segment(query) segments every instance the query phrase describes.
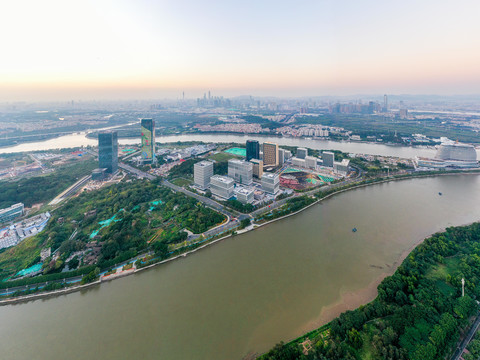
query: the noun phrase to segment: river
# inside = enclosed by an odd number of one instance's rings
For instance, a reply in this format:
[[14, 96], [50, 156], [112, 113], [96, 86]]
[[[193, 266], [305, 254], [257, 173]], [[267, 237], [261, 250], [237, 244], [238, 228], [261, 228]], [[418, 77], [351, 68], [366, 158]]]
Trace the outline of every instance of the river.
[[[156, 141], [160, 143], [168, 143], [180, 141], [198, 141], [222, 143], [245, 143], [247, 139], [255, 139], [262, 142], [267, 141], [278, 143], [279, 145], [308, 147], [314, 149], [319, 149], [340, 150], [345, 152], [391, 156], [395, 156], [405, 158], [412, 158], [416, 156], [432, 157], [436, 154], [434, 149], [423, 147], [410, 147], [387, 145], [376, 143], [370, 143], [339, 141], [322, 140], [254, 135], [204, 134], [187, 134], [183, 135], [177, 135], [156, 137]], [[25, 143], [8, 147], [0, 148], [0, 154], [4, 153], [8, 153], [32, 151], [43, 151], [64, 148], [70, 148], [90, 145], [97, 146], [97, 140], [88, 138], [84, 132], [62, 136], [44, 141]], [[125, 145], [140, 143], [140, 138], [126, 138], [119, 139], [119, 143]]]
[[402, 257], [423, 238], [448, 226], [464, 224], [480, 219], [480, 176], [460, 175], [408, 180], [375, 185], [339, 194], [296, 215], [206, 248], [184, 258], [85, 291], [54, 298], [0, 307], [0, 352], [5, 359], [158, 359], [207, 359], [211, 360], [240, 359], [248, 353], [265, 351], [281, 340], [289, 340], [320, 325], [347, 308], [353, 308], [374, 298], [376, 283], [384, 276], [393, 272]]

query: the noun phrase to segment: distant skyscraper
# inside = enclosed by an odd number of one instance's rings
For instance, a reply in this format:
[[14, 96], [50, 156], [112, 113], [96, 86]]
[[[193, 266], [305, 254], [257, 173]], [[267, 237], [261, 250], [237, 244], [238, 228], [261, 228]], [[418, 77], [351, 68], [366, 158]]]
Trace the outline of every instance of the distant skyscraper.
[[275, 143], [265, 142], [263, 144], [263, 160], [264, 166], [278, 166], [278, 144]]
[[258, 141], [254, 140], [247, 140], [246, 143], [246, 160], [249, 161], [252, 159], [260, 159], [260, 146]]
[[107, 131], [105, 132], [100, 132], [98, 135], [99, 161], [99, 168], [107, 168], [106, 173], [115, 173], [118, 169], [118, 137], [116, 131]]
[[384, 97], [384, 106], [383, 111], [386, 112], [388, 111], [388, 101], [387, 94], [385, 94]]
[[155, 157], [155, 122], [151, 119], [141, 119], [141, 142], [142, 158], [144, 163], [152, 163]]

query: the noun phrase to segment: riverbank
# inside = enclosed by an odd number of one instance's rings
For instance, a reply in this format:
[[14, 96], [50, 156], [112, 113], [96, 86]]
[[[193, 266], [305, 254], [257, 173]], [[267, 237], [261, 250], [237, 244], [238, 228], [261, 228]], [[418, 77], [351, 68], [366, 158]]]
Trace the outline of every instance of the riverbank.
[[[235, 236], [254, 230], [274, 222], [297, 214], [324, 200], [334, 196], [335, 195], [347, 191], [371, 185], [384, 183], [392, 181], [416, 178], [433, 177], [444, 175], [450, 176], [460, 174], [458, 173], [444, 173], [442, 174], [434, 173], [432, 174], [426, 174], [396, 178], [390, 178], [368, 183], [358, 185], [352, 184], [348, 187], [339, 189], [325, 195], [317, 200], [313, 203], [295, 212], [269, 221], [262, 224], [251, 225], [245, 229], [238, 231]], [[209, 246], [232, 237], [232, 234], [228, 234], [217, 239], [213, 239], [192, 249], [168, 259], [137, 269], [130, 273], [136, 273], [139, 271], [187, 256], [201, 249], [203, 249]], [[49, 292], [34, 294], [36, 295], [35, 299], [42, 297], [48, 297], [56, 294], [57, 292], [53, 291], [54, 292]], [[0, 302], [0, 306], [10, 304], [12, 299], [5, 299]], [[71, 292], [76, 291], [77, 286], [67, 289]], [[459, 173], [462, 174], [478, 174], [478, 172], [474, 173]], [[22, 301], [28, 301], [33, 298], [26, 298]], [[58, 293], [60, 295], [63, 293]]]

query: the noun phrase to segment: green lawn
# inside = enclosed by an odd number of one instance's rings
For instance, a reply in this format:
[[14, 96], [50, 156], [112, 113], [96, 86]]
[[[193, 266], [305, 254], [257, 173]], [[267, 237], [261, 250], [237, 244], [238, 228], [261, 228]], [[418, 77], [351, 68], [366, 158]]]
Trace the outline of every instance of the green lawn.
[[238, 157], [232, 154], [227, 153], [223, 152], [220, 152], [216, 154], [210, 156], [209, 159], [214, 160], [220, 162], [224, 162], [229, 160], [230, 159], [234, 158], [238, 158]]
[[193, 182], [191, 179], [179, 178], [178, 178], [173, 180], [172, 179], [172, 183], [176, 185], [181, 187], [186, 186], [188, 186], [194, 183]]

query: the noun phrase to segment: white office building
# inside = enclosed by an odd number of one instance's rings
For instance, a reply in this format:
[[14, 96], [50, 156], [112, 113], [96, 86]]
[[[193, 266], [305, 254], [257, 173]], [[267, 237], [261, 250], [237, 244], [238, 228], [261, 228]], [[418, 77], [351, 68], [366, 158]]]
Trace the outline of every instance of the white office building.
[[292, 159], [292, 163], [294, 166], [303, 167], [305, 168], [306, 167], [306, 163], [305, 159], [297, 158], [298, 157], [293, 157]]
[[236, 188], [234, 192], [237, 198], [237, 200], [244, 204], [251, 203], [254, 201], [254, 192], [252, 189], [246, 188]]
[[224, 199], [228, 199], [232, 197], [234, 193], [234, 179], [225, 176], [215, 175], [210, 178], [210, 190], [214, 195]]
[[285, 161], [291, 158], [292, 156], [292, 155], [291, 151], [287, 150], [283, 150], [284, 152], [284, 159]]
[[228, 161], [228, 176], [233, 179], [237, 182], [246, 185], [252, 184], [253, 178], [253, 163], [236, 159], [232, 159]]
[[213, 162], [209, 161], [200, 161], [202, 162], [195, 163], [194, 166], [194, 181], [195, 185], [199, 187], [201, 189], [207, 189], [210, 183], [210, 180], [213, 175]]
[[312, 156], [306, 156], [305, 161], [305, 167], [311, 169], [316, 169], [317, 162], [317, 158]]
[[339, 174], [343, 176], [345, 176], [348, 174], [349, 170], [349, 164], [350, 160], [346, 159], [344, 159], [340, 162], [334, 162], [334, 172]]
[[277, 174], [265, 172], [262, 177], [261, 182], [262, 186], [262, 190], [268, 193], [272, 194], [276, 194], [279, 190], [279, 177]]

